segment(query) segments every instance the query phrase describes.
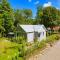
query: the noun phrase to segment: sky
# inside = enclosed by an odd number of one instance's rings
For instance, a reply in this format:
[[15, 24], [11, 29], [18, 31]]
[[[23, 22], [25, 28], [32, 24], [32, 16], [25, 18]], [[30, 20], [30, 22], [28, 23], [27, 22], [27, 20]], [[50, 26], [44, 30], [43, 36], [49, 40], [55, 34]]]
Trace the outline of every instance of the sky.
[[57, 8], [58, 9], [60, 9], [60, 0], [8, 0], [10, 4], [13, 9], [31, 9], [33, 13], [33, 17], [37, 16], [36, 15], [37, 10], [37, 6], [38, 4], [43, 6], [44, 7], [53, 6]]

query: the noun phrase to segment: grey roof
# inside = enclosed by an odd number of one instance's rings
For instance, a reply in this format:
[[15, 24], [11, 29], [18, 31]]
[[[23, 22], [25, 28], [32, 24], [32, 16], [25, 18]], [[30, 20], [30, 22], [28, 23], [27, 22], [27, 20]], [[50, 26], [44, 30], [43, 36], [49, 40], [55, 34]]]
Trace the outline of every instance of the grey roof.
[[46, 31], [46, 27], [45, 29], [44, 25], [20, 25], [21, 28], [26, 32], [35, 32], [33, 31], [39, 32]]

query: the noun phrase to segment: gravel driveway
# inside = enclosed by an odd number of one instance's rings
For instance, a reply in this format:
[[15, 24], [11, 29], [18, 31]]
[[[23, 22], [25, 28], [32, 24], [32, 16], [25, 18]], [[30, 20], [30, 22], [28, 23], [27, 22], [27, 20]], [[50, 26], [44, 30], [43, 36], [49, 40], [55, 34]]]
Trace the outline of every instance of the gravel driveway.
[[40, 52], [40, 53], [36, 55], [29, 58], [28, 60], [60, 60], [60, 41], [58, 41], [53, 47], [49, 47], [44, 50], [43, 49], [43, 53]]

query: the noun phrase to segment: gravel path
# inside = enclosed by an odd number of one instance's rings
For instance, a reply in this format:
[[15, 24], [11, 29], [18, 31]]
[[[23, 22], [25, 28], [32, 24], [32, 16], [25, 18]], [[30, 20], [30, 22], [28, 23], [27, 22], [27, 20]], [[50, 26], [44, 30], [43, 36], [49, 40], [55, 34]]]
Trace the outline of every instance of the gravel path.
[[29, 58], [28, 60], [60, 60], [60, 41], [58, 41], [53, 47], [49, 47], [42, 51], [44, 53], [38, 52], [40, 53], [36, 55]]

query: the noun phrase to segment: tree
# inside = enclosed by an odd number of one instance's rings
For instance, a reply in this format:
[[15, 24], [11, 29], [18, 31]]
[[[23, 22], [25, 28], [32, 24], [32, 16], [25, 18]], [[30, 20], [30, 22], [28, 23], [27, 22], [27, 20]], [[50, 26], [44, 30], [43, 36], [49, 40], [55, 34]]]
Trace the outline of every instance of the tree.
[[18, 24], [24, 24], [26, 22], [24, 21], [25, 19], [23, 15], [23, 10], [15, 10], [14, 14], [15, 18], [14, 25], [17, 27]]
[[59, 25], [58, 22], [60, 22], [59, 20], [60, 18], [59, 19], [60, 14], [58, 14], [59, 9], [58, 11], [55, 7], [49, 6], [50, 7], [45, 7], [44, 9], [43, 6], [41, 11], [41, 7], [39, 11], [39, 9], [37, 10], [38, 14], [37, 12], [37, 17], [41, 19], [39, 21], [37, 18], [37, 21], [41, 24], [43, 24], [47, 27], [58, 25]]
[[26, 19], [30, 19], [32, 16], [32, 11], [29, 9], [25, 9], [23, 10], [24, 14], [24, 15]]
[[2, 14], [3, 22], [3, 26], [5, 30], [5, 32], [6, 34], [11, 31], [13, 31], [14, 25], [14, 21], [13, 16], [14, 18], [13, 13], [13, 11], [8, 2], [6, 1], [8, 0], [2, 0], [2, 5], [1, 3], [2, 8], [1, 8], [3, 12]]
[[[44, 22], [45, 26], [49, 27], [47, 26], [53, 26], [58, 25], [58, 10], [54, 7], [47, 7], [43, 9], [43, 24]], [[45, 19], [45, 17], [46, 17], [46, 18]]]
[[[24, 8], [23, 13], [25, 20], [24, 19], [25, 23], [26, 24], [31, 24], [33, 22], [32, 19], [32, 11], [29, 9], [25, 9]], [[32, 21], [32, 22], [31, 23], [31, 21]]]
[[2, 34], [5, 30], [3, 26], [3, 15], [2, 4], [0, 4], [0, 33], [2, 37]]
[[15, 20], [14, 25], [17, 26], [17, 24], [30, 24], [32, 20], [31, 18], [32, 16], [32, 11], [28, 9], [24, 9], [22, 10], [16, 10], [15, 13]]
[[41, 24], [41, 22], [43, 14], [43, 7], [39, 5], [38, 7], [37, 5], [37, 10], [36, 19], [35, 23], [36, 21], [36, 24]]

